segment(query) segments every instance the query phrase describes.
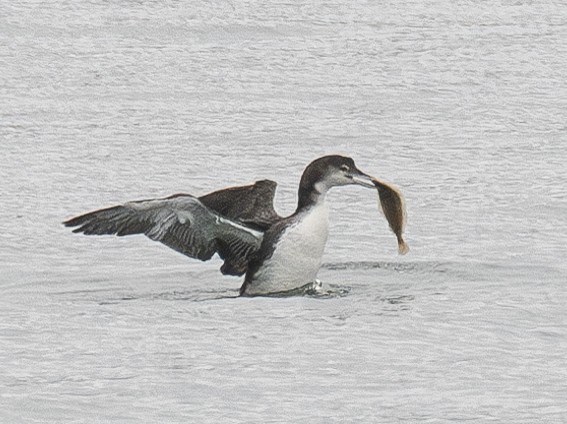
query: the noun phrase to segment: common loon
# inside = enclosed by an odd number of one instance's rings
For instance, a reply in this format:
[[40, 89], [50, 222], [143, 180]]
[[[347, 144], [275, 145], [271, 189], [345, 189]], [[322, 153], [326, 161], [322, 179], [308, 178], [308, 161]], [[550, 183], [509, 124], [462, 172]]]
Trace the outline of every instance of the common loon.
[[220, 190], [201, 197], [195, 197], [188, 194], [178, 194], [164, 198], [128, 202], [123, 205], [97, 210], [65, 221], [64, 226], [75, 227], [74, 232], [89, 235], [115, 234], [119, 236], [142, 234], [190, 257], [206, 261], [216, 253], [224, 260], [221, 273], [231, 275], [246, 275], [239, 294], [247, 296], [262, 295], [292, 291], [316, 281], [328, 235], [328, 210], [325, 201], [326, 194], [331, 187], [353, 184], [375, 189], [374, 180], [356, 167], [352, 158], [332, 154], [315, 160], [306, 167], [300, 180], [297, 208], [293, 214], [284, 218], [275, 213], [273, 202], [277, 183], [269, 180], [261, 180], [252, 185]]

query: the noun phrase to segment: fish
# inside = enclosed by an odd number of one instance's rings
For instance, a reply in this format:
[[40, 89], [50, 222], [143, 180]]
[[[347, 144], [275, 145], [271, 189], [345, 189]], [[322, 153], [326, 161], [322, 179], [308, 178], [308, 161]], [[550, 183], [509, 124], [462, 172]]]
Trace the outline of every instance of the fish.
[[409, 252], [409, 247], [403, 238], [403, 234], [407, 218], [404, 198], [401, 192], [397, 187], [372, 177], [372, 180], [378, 192], [379, 202], [379, 207], [387, 220], [390, 228], [397, 238], [398, 246], [398, 253], [404, 255]]

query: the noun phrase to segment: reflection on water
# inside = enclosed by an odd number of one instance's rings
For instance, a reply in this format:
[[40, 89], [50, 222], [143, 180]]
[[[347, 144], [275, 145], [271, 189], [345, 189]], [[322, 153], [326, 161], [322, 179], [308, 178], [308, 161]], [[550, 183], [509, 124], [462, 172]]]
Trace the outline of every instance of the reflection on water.
[[393, 305], [403, 305], [409, 303], [410, 303], [416, 298], [412, 295], [399, 295], [401, 296], [380, 297], [376, 299]]
[[[159, 301], [177, 302], [181, 301], [202, 302], [213, 301], [227, 299], [234, 299], [240, 297], [237, 290], [206, 291], [200, 292], [202, 291], [189, 290], [185, 291], [179, 290], [165, 292], [134, 295], [126, 295], [115, 298], [113, 297], [103, 300], [97, 300], [98, 303], [102, 305], [116, 304], [127, 301], [139, 301], [137, 300], [150, 301], [154, 300]], [[112, 293], [108, 293], [107, 294], [112, 295]]]
[[[94, 301], [102, 305], [109, 305], [141, 300], [146, 301], [156, 300], [176, 302], [180, 301], [203, 302], [213, 301], [227, 299], [235, 299], [240, 297], [238, 289], [230, 290], [203, 290], [199, 288], [188, 290], [175, 290], [157, 293], [125, 294], [118, 296], [113, 291], [108, 289], [67, 291], [53, 293], [54, 296], [60, 297], [70, 300], [74, 299], [78, 301]], [[319, 282], [308, 284], [302, 287], [288, 291], [255, 296], [245, 296], [246, 298], [253, 297], [282, 298], [300, 296], [318, 299], [328, 299], [347, 296], [351, 292], [351, 287], [334, 284], [324, 284]]]

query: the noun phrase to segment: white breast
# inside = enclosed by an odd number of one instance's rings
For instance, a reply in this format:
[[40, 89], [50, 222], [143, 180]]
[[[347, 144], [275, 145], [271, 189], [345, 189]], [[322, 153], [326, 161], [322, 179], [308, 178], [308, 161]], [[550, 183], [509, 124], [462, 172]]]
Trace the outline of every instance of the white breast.
[[272, 257], [266, 260], [263, 265], [256, 273], [246, 289], [246, 294], [263, 294], [287, 291], [298, 288], [315, 281], [321, 262], [328, 235], [328, 209], [325, 203], [321, 201], [308, 210], [293, 224], [288, 227], [281, 236], [276, 246]]

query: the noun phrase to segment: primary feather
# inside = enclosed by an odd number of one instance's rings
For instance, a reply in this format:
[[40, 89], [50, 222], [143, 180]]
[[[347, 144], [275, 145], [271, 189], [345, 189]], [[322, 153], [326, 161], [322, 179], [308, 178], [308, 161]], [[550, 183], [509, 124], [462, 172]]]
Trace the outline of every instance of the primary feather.
[[[222, 190], [199, 198], [186, 194], [179, 194], [164, 198], [128, 202], [124, 204], [91, 212], [68, 220], [64, 224], [69, 227], [75, 227], [74, 232], [89, 235], [106, 235], [113, 234], [120, 236], [143, 234], [187, 256], [205, 261], [209, 259], [217, 252], [224, 261], [221, 271], [225, 274], [242, 275], [246, 272], [251, 256], [259, 249], [263, 236], [263, 230], [279, 219], [273, 208], [273, 194], [275, 190], [275, 183], [268, 181], [262, 181], [253, 185]], [[256, 209], [234, 207], [243, 200], [245, 204], [253, 202]]]

